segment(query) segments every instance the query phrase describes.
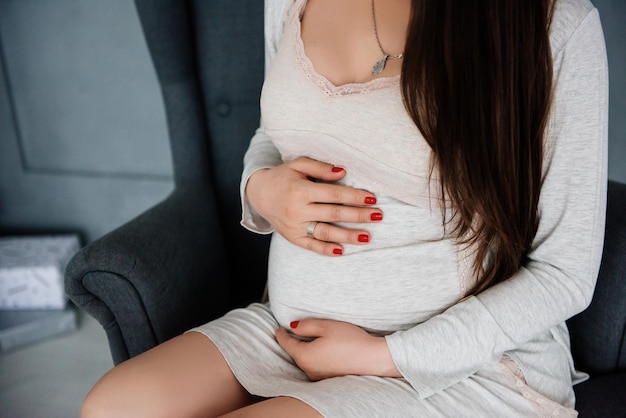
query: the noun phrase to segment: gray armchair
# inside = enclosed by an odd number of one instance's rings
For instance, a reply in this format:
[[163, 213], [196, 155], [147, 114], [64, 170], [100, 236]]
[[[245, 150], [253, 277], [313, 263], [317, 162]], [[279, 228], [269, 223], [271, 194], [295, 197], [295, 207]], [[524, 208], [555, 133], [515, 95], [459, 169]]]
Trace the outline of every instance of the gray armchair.
[[[136, 0], [136, 5], [160, 83], [166, 111], [174, 166], [175, 190], [167, 199], [133, 220], [86, 247], [72, 259], [66, 273], [66, 290], [71, 299], [100, 322], [107, 333], [113, 360], [117, 364], [193, 327], [218, 316], [231, 309], [260, 299], [264, 288], [268, 239], [245, 231], [240, 225], [239, 184], [243, 155], [259, 121], [258, 101], [263, 77], [263, 0]], [[602, 268], [595, 297], [589, 309], [571, 320], [572, 345], [578, 367], [594, 376], [576, 388], [581, 416], [626, 416], [626, 219], [626, 185], [610, 182], [607, 233]]]

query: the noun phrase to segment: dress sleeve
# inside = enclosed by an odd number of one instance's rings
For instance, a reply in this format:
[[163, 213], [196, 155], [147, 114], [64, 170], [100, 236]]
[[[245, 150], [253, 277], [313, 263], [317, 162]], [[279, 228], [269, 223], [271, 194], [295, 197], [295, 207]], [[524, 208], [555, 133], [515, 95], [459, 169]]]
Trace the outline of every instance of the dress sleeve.
[[408, 330], [395, 333], [386, 337], [393, 358], [398, 369], [422, 398], [442, 390], [500, 359], [504, 352], [517, 348], [586, 308], [591, 301], [601, 259], [606, 203], [608, 81], [605, 46], [597, 9], [592, 9], [574, 30], [554, 57], [554, 98], [547, 130], [543, 172], [543, 182], [539, 204], [540, 224], [527, 261], [513, 277], [475, 296], [466, 298], [440, 314]]
[[[279, 152], [273, 144], [271, 138], [265, 133], [261, 122], [251, 141], [244, 158], [244, 166], [240, 186], [240, 193], [242, 208], [242, 214], [241, 225], [250, 231], [262, 234], [269, 234], [274, 230], [266, 219], [257, 213], [247, 200], [245, 189], [250, 176], [259, 169], [271, 168], [281, 164], [282, 160]], [[279, 42], [282, 35], [285, 13], [292, 0], [266, 0], [264, 10], [265, 61], [265, 73], [267, 74], [278, 48]]]

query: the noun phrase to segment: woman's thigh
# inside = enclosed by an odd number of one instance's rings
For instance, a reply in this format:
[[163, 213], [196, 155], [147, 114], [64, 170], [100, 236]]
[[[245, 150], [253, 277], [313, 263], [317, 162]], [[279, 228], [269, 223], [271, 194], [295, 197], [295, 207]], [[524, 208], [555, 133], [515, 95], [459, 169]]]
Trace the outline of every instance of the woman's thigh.
[[221, 418], [286, 418], [291, 418], [295, 417], [302, 418], [322, 418], [322, 415], [309, 405], [297, 399], [288, 397], [277, 397], [249, 405], [233, 412], [222, 416]]
[[218, 349], [206, 336], [194, 331], [177, 337], [119, 365], [103, 376], [86, 397], [81, 410], [81, 416], [86, 417], [99, 416], [123, 417], [156, 416], [217, 416], [250, 404], [256, 401], [238, 382]]

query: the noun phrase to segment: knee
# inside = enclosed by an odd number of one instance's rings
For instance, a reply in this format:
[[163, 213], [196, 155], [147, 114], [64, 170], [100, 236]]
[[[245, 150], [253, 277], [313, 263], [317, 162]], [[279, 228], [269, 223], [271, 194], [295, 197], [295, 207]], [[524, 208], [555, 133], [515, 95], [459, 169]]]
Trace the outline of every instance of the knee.
[[83, 418], [105, 418], [103, 417], [114, 416], [107, 406], [107, 396], [96, 386], [89, 392], [83, 401], [80, 410], [80, 417]]
[[87, 395], [83, 401], [80, 412], [81, 418], [127, 418], [162, 416], [186, 416], [186, 414], [179, 415], [178, 411], [185, 411], [185, 406], [177, 397], [172, 395], [173, 390], [162, 376], [152, 374], [142, 368], [137, 368], [124, 364], [111, 370], [100, 379]]
[[110, 376], [110, 372], [102, 377], [90, 391], [85, 398], [81, 406], [80, 413], [80, 418], [104, 418], [111, 417], [120, 418], [128, 416], [132, 416], [129, 401], [133, 401], [131, 393], [127, 393], [122, 382], [118, 385], [118, 380], [114, 376]]

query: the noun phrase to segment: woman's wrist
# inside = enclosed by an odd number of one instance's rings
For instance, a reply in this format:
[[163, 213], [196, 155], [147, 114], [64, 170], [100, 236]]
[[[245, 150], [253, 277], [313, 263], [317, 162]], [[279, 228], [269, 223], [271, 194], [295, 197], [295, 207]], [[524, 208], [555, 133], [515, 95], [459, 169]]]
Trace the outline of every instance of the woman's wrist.
[[270, 169], [267, 168], [262, 168], [255, 171], [248, 177], [244, 190], [245, 199], [253, 210], [259, 213], [258, 209], [261, 203], [259, 199], [260, 194], [259, 194], [254, 191], [258, 190], [258, 186], [257, 182], [262, 175]]
[[373, 374], [380, 377], [384, 377], [399, 378], [403, 377], [399, 370], [397, 368], [391, 354], [386, 338], [382, 337], [373, 337], [374, 353], [374, 359], [372, 363], [376, 369]]

